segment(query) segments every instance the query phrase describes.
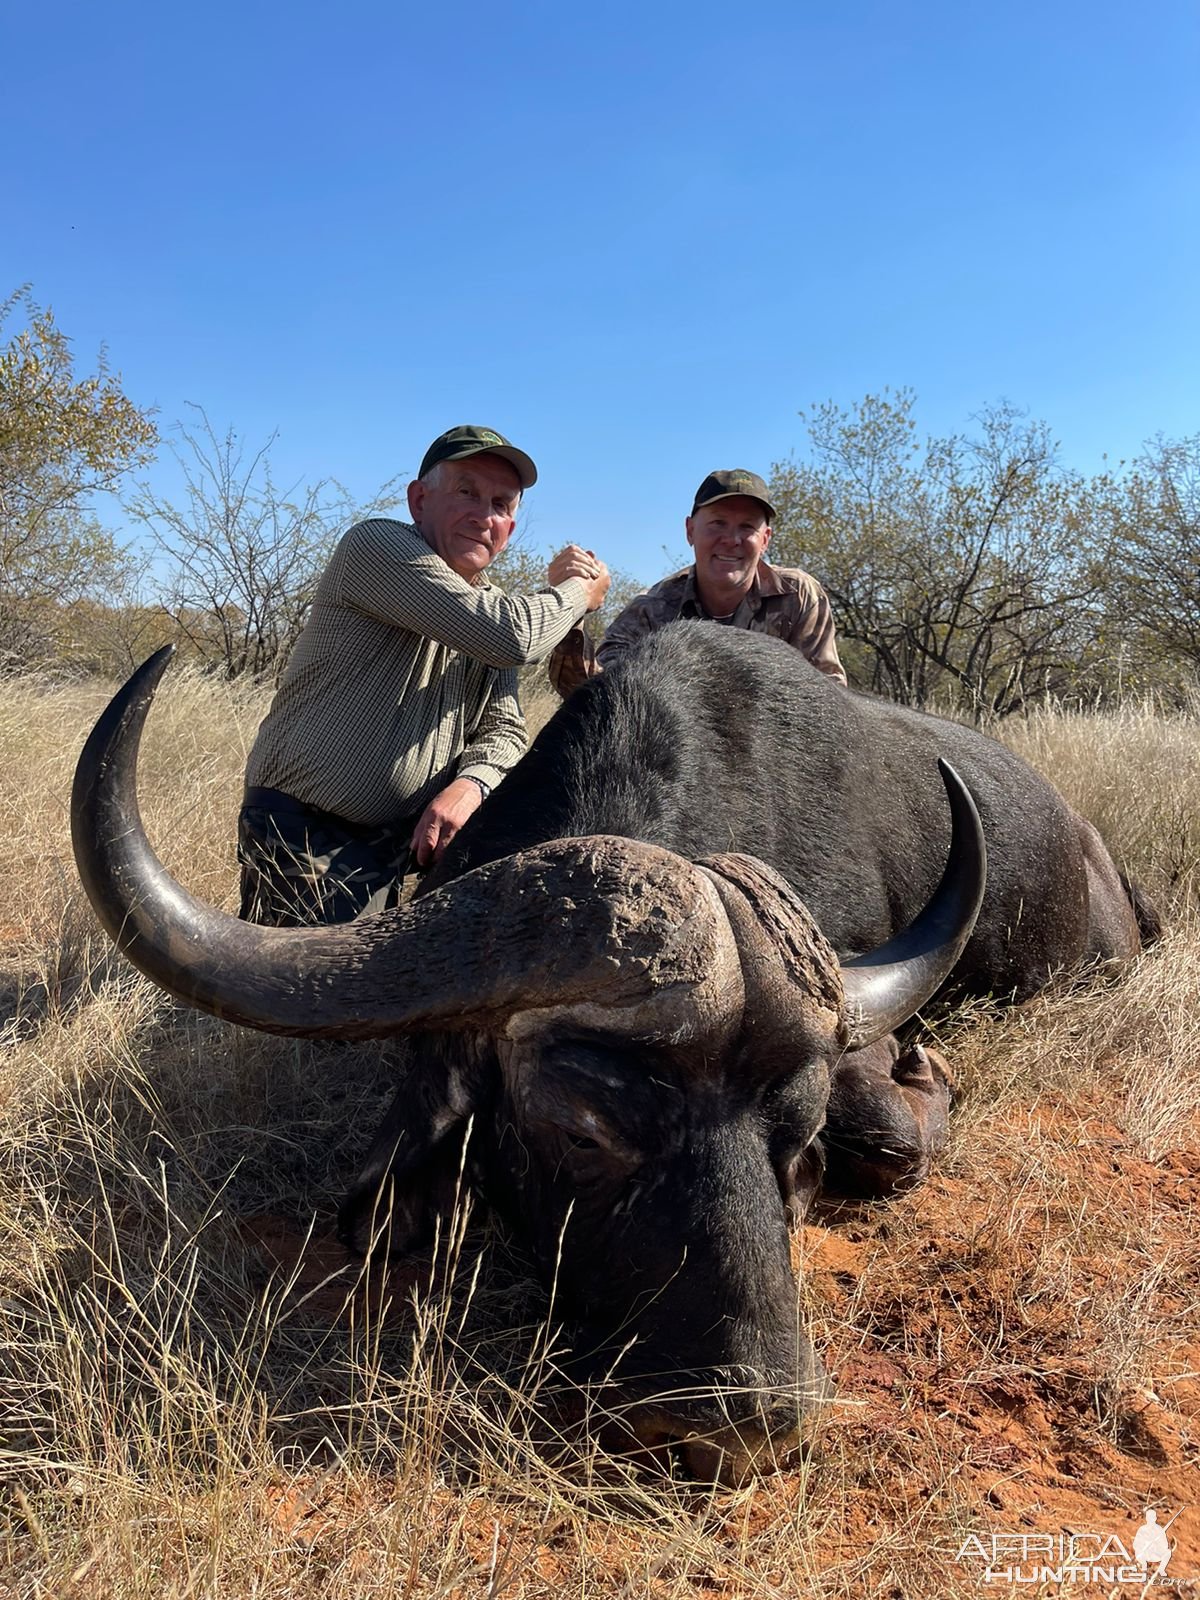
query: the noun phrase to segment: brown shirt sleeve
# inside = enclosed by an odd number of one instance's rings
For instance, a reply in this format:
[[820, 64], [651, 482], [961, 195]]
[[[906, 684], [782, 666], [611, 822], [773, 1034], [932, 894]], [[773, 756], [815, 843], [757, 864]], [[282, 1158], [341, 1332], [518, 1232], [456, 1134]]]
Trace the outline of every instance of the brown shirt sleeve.
[[564, 700], [584, 682], [603, 671], [597, 660], [593, 641], [582, 626], [576, 624], [548, 657], [547, 668], [550, 683]]
[[653, 590], [632, 601], [608, 627], [597, 648], [581, 626], [574, 628], [551, 655], [548, 669], [551, 683], [564, 699], [582, 683], [598, 675], [621, 659], [625, 652], [669, 618], [669, 614], [656, 603], [656, 594]]
[[633, 647], [662, 624], [662, 619], [657, 617], [648, 595], [639, 597], [628, 606], [607, 628], [598, 650], [597, 655], [601, 668], [615, 664]]
[[807, 594], [802, 595], [796, 621], [788, 638], [788, 643], [797, 648], [822, 672], [844, 685], [848, 681], [838, 655], [834, 621], [828, 597], [822, 586], [805, 573]]

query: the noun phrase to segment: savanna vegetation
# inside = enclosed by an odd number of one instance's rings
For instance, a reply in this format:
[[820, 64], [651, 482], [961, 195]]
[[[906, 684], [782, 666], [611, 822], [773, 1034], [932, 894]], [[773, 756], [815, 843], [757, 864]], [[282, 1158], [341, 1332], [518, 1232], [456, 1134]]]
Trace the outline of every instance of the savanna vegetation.
[[911, 391], [868, 397], [852, 409], [824, 403], [808, 415], [809, 457], [776, 465], [770, 483], [781, 511], [771, 554], [811, 567], [830, 593], [844, 659], [857, 684], [918, 707], [935, 700], [968, 713], [1006, 714], [1042, 702], [1110, 704], [1132, 693], [1158, 692], [1177, 704], [1197, 680], [1197, 557], [1200, 552], [1200, 434], [1180, 441], [1155, 440], [1135, 459], [1089, 478], [1063, 467], [1049, 427], [1004, 404], [988, 407], [959, 435], [920, 441]]
[[[1046, 429], [1000, 406], [958, 438], [917, 443], [914, 397], [901, 393], [812, 414], [808, 455], [775, 468], [777, 559], [792, 555], [827, 581], [855, 680], [886, 693], [975, 715], [1055, 780], [1164, 911], [1166, 937], [1114, 986], [1060, 986], [1014, 1013], [977, 1007], [928, 1023], [955, 1070], [960, 1094], [950, 1150], [927, 1185], [888, 1206], [820, 1208], [797, 1237], [798, 1309], [839, 1381], [812, 1457], [742, 1490], [704, 1488], [608, 1451], [604, 1416], [563, 1411], [555, 1365], [566, 1336], [510, 1243], [465, 1201], [433, 1253], [391, 1273], [352, 1262], [332, 1241], [333, 1211], [390, 1089], [388, 1050], [267, 1039], [176, 1008], [113, 953], [81, 895], [70, 856], [66, 808], [74, 759], [115, 678], [167, 637], [182, 645], [146, 731], [141, 786], [147, 828], [169, 868], [211, 902], [235, 905], [234, 823], [246, 750], [330, 543], [360, 505], [329, 479], [280, 491], [269, 458], [198, 414], [174, 438], [186, 489], [178, 505], [138, 483], [158, 435], [103, 360], [84, 378], [55, 320], [26, 294], [10, 300], [0, 361], [0, 789], [9, 863], [0, 915], [0, 1597], [501, 1596], [968, 1597], [984, 1591], [962, 1542], [998, 1531], [1092, 1529], [1130, 1540], [1147, 1504], [1174, 1515], [1179, 1575], [1200, 1573], [1200, 750], [1195, 684], [1200, 440], [1162, 441], [1093, 480], [1064, 470]], [[125, 532], [105, 532], [94, 518], [97, 492], [123, 495]], [[509, 562], [518, 583], [545, 563], [519, 546]]]
[[[1005, 403], [985, 407], [960, 434], [921, 440], [913, 392], [901, 389], [845, 408], [828, 401], [805, 415], [806, 451], [773, 467], [770, 484], [779, 510], [771, 557], [812, 569], [830, 593], [844, 659], [854, 684], [911, 703], [1002, 715], [1044, 702], [1107, 704], [1150, 691], [1171, 705], [1183, 704], [1200, 668], [1200, 436], [1149, 441], [1137, 458], [1088, 477], [1063, 465], [1050, 427]], [[25, 289], [0, 310], [0, 517], [0, 670], [120, 675], [157, 645], [173, 638], [186, 657], [226, 677], [274, 678], [288, 657], [322, 568], [339, 534], [358, 516], [403, 508], [403, 484], [392, 478], [361, 500], [328, 475], [281, 487], [272, 468], [273, 435], [255, 446], [196, 407], [160, 439], [155, 419], [126, 396], [102, 354], [92, 375], [79, 376], [68, 338]], [[516, 539], [495, 572], [515, 589], [542, 583], [547, 555]], [[180, 488], [172, 498], [141, 474], [159, 446], [174, 458]], [[639, 588], [619, 572], [604, 612], [589, 624], [600, 628]], [[100, 490], [118, 496], [120, 532], [100, 526], [92, 504]], [[664, 529], [645, 529], [649, 548], [661, 548]]]
[[[1098, 1528], [1130, 1537], [1145, 1504], [1187, 1510], [1170, 1537], [1200, 1559], [1197, 1307], [1200, 1303], [1200, 756], [1194, 712], [1041, 710], [998, 726], [1096, 822], [1167, 913], [1167, 938], [1116, 986], [1056, 990], [1011, 1015], [970, 1011], [935, 1023], [961, 1095], [949, 1153], [925, 1187], [888, 1206], [819, 1210], [796, 1241], [802, 1313], [840, 1382], [814, 1458], [744, 1490], [705, 1490], [607, 1452], [602, 1417], [571, 1420], [557, 1412], [555, 1310], [489, 1222], [462, 1214], [434, 1254], [390, 1276], [362, 1269], [332, 1242], [333, 1211], [391, 1083], [385, 1050], [267, 1039], [178, 1009], [111, 952], [83, 900], [70, 861], [65, 804], [75, 755], [107, 689], [24, 679], [11, 685], [0, 714], [0, 778], [10, 847], [0, 957], [5, 1042], [0, 1067], [0, 1593], [99, 1596], [511, 1595], [976, 1596], [979, 1572], [953, 1559], [966, 1535], [996, 1529]], [[148, 726], [141, 782], [147, 826], [172, 871], [215, 902], [234, 905], [233, 832], [242, 761], [266, 691], [191, 671], [170, 674]]]

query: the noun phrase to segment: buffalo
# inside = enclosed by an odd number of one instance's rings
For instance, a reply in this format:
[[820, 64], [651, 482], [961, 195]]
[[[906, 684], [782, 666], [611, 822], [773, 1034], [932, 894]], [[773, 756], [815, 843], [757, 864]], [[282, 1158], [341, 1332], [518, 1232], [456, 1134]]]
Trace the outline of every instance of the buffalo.
[[453, 1193], [468, 1131], [468, 1175], [532, 1251], [576, 1329], [580, 1368], [605, 1373], [643, 1447], [674, 1446], [694, 1473], [734, 1480], [795, 1447], [828, 1386], [799, 1324], [788, 1233], [821, 1184], [877, 1195], [919, 1179], [943, 1136], [951, 1092], [937, 1054], [894, 1036], [934, 996], [1028, 997], [1063, 970], [1121, 967], [1154, 929], [1153, 910], [1119, 874], [1097, 833], [1028, 764], [979, 731], [844, 689], [779, 642], [701, 623], [677, 623], [650, 637], [618, 669], [580, 688], [542, 729], [525, 757], [464, 828], [408, 905], [346, 926], [296, 929], [254, 927], [197, 902], [161, 866], [145, 838], [135, 800], [139, 731], [170, 651], [146, 662], [104, 712], [79, 761], [71, 810], [75, 851], [85, 888], [110, 935], [139, 967], [178, 998], [244, 1025], [287, 1034], [352, 1039], [410, 1034], [396, 1099], [341, 1215], [342, 1237], [366, 1250], [385, 1217], [391, 1250], [421, 1245]]

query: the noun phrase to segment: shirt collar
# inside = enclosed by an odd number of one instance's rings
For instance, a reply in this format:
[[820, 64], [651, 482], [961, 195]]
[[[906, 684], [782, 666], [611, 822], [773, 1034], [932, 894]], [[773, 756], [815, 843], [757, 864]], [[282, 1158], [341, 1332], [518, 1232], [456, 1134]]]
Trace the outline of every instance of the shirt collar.
[[[787, 592], [778, 575], [764, 559], [760, 558], [751, 588], [739, 603], [734, 615], [746, 605], [752, 614], [757, 613], [763, 598], [776, 596]], [[700, 597], [696, 581], [696, 568], [694, 563], [687, 572], [680, 604], [679, 615], [706, 617], [710, 615], [705, 608]]]

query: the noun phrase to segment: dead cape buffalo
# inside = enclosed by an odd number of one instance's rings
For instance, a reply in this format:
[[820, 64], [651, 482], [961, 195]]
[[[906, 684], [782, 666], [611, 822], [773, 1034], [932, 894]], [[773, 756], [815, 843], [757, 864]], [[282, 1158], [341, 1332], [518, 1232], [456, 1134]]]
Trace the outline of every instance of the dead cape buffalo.
[[377, 1202], [389, 1212], [393, 1248], [419, 1244], [452, 1187], [470, 1121], [469, 1170], [477, 1187], [530, 1245], [579, 1331], [578, 1346], [609, 1372], [643, 1446], [678, 1445], [693, 1471], [734, 1479], [797, 1442], [806, 1403], [823, 1390], [820, 1363], [799, 1328], [787, 1230], [823, 1177], [876, 1191], [919, 1175], [943, 1125], [949, 1091], [927, 1056], [889, 1037], [938, 991], [1028, 997], [1061, 969], [1128, 960], [1140, 947], [1134, 904], [1097, 834], [1025, 763], [982, 733], [842, 689], [776, 640], [684, 622], [654, 635], [619, 669], [580, 689], [544, 728], [523, 760], [466, 826], [410, 905], [352, 925], [289, 931], [248, 926], [195, 900], [163, 870], [145, 839], [134, 793], [139, 732], [169, 651], [140, 668], [102, 716], [80, 759], [71, 809], [75, 849], [85, 888], [110, 934], [137, 965], [177, 997], [241, 1024], [283, 1033], [351, 1039], [415, 1033], [399, 1094], [343, 1215], [343, 1231], [363, 1242]]

